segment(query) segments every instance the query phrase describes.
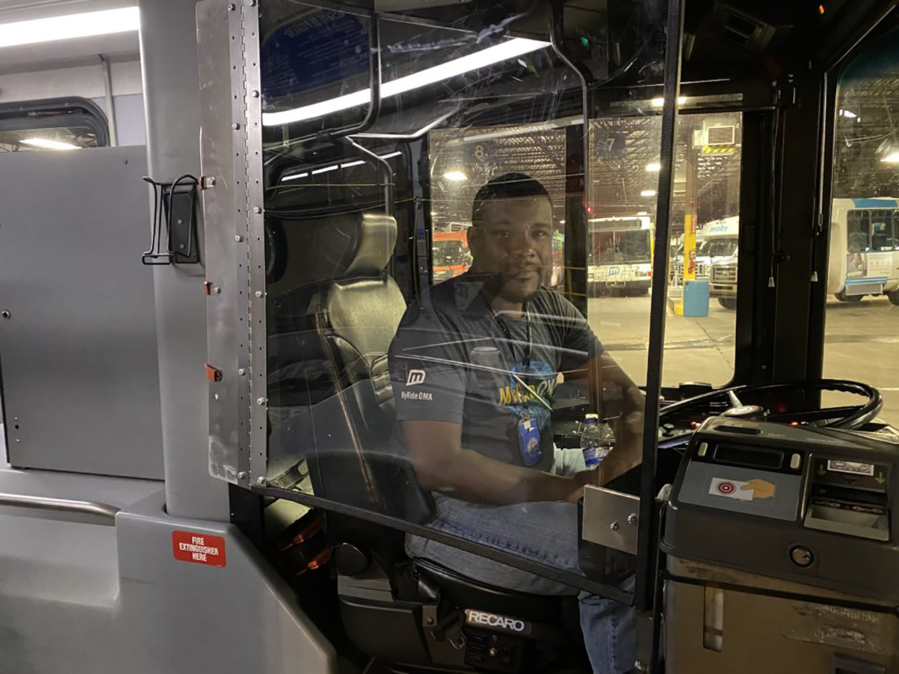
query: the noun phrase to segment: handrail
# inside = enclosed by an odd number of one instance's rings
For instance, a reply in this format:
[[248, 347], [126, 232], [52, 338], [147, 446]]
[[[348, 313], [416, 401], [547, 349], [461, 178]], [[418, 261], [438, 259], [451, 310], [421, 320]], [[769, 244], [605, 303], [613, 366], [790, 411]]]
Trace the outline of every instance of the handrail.
[[39, 510], [48, 519], [58, 519], [91, 523], [109, 526], [114, 526], [116, 514], [120, 509], [110, 505], [98, 502], [26, 495], [0, 492], [0, 507], [10, 507]]

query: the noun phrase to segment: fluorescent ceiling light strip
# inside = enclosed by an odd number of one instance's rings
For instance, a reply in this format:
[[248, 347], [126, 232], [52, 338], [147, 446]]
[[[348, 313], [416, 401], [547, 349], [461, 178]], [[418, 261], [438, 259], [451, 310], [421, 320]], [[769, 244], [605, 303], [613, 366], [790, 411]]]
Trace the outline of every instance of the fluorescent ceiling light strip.
[[44, 149], [57, 150], [73, 150], [82, 149], [74, 144], [42, 138], [31, 138], [19, 141], [23, 144]]
[[894, 152], [884, 157], [881, 161], [884, 163], [899, 164], [899, 152]]
[[138, 7], [126, 7], [118, 9], [91, 12], [9, 23], [0, 24], [0, 47], [7, 47], [102, 35], [140, 30], [140, 15]]
[[[283, 177], [280, 182], [286, 182], [307, 177], [311, 174], [308, 172], [303, 172], [303, 173], [288, 175]], [[351, 162], [339, 164], [340, 169], [344, 169], [361, 165], [365, 163], [364, 159]], [[314, 170], [311, 173], [315, 175], [335, 170], [339, 166], [331, 166]], [[402, 155], [402, 151], [397, 151], [380, 156], [380, 159], [390, 159]]]
[[656, 196], [657, 192], [656, 190], [642, 190], [640, 194], [641, 197], [649, 197]]
[[[452, 60], [399, 79], [381, 85], [381, 100], [442, 81], [550, 46], [547, 42], [519, 38], [515, 38], [472, 54]], [[332, 113], [368, 104], [371, 98], [370, 88], [311, 105], [280, 112], [263, 114], [263, 125], [274, 126], [317, 118]]]

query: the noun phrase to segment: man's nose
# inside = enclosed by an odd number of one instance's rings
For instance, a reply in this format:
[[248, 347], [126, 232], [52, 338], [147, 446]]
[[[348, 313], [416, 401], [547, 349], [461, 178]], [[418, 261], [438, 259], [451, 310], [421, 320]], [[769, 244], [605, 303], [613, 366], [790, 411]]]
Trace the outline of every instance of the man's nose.
[[525, 259], [536, 256], [535, 241], [529, 230], [523, 229], [511, 237], [510, 246], [510, 252], [511, 254]]

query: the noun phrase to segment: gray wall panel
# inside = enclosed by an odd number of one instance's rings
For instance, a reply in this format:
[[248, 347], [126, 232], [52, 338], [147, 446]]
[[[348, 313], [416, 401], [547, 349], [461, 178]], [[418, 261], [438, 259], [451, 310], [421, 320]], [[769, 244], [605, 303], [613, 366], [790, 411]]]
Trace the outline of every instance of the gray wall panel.
[[140, 264], [140, 254], [149, 241], [147, 189], [141, 178], [146, 173], [146, 156], [142, 147], [83, 150], [77, 152], [0, 154], [0, 310], [9, 312], [10, 319], [0, 319], [0, 361], [6, 410], [9, 462], [15, 466], [112, 475], [157, 478], [162, 477], [162, 446], [152, 271]]

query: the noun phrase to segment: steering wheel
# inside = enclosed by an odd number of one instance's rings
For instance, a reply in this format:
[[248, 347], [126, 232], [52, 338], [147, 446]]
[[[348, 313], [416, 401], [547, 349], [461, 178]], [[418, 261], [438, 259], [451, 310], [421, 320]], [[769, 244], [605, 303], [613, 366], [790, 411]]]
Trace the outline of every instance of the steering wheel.
[[[883, 403], [882, 394], [875, 388], [863, 383], [845, 380], [822, 379], [817, 381], [807, 380], [780, 383], [740, 385], [716, 390], [670, 404], [660, 410], [660, 423], [701, 405], [706, 405], [718, 399], [725, 398], [731, 406], [721, 416], [760, 420], [765, 418], [769, 421], [830, 420], [823, 427], [847, 429], [856, 429], [871, 421], [881, 410]], [[767, 411], [758, 406], [743, 404], [737, 395], [744, 396], [786, 391], [810, 391], [808, 390], [829, 391], [856, 394], [867, 398], [867, 402], [859, 405], [803, 412], [787, 413], [782, 412], [769, 416]], [[831, 418], [836, 414], [840, 417], [835, 419]]]

